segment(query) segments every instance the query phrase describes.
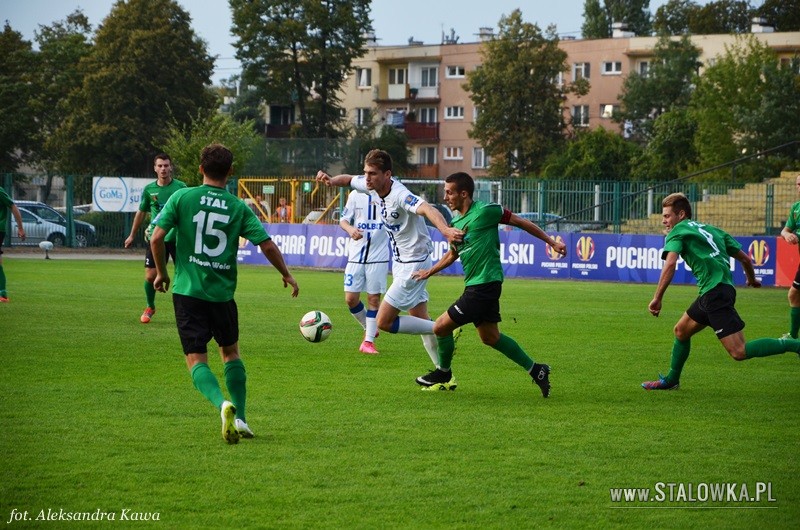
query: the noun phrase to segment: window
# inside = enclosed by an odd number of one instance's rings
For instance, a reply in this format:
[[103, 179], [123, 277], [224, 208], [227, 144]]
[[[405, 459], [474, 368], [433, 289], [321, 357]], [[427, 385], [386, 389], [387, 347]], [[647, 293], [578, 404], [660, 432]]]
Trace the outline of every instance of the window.
[[431, 165], [436, 164], [436, 157], [437, 151], [435, 147], [421, 147], [418, 152], [419, 156], [419, 164], [427, 165]]
[[419, 109], [419, 123], [435, 123], [438, 121], [437, 112], [438, 109], [435, 107], [424, 107]]
[[579, 106], [572, 106], [572, 123], [574, 127], [588, 127], [589, 123], [589, 105], [581, 105]]
[[603, 63], [603, 75], [620, 75], [622, 71], [622, 62], [618, 61], [608, 61]]
[[448, 66], [446, 72], [446, 78], [465, 78], [465, 67], [461, 66]]
[[356, 108], [356, 119], [355, 123], [360, 126], [369, 124], [371, 119], [371, 108]]
[[452, 106], [450, 107], [446, 107], [445, 119], [464, 119], [464, 106]]
[[619, 113], [620, 109], [620, 105], [608, 104], [600, 104], [600, 117], [604, 119], [611, 119], [614, 115]]
[[649, 61], [641, 61], [638, 65], [638, 71], [639, 75], [643, 77], [647, 77], [648, 76], [649, 68]]
[[478, 117], [480, 113], [480, 111], [478, 107], [473, 107], [472, 120], [474, 122], [476, 122]]
[[398, 85], [405, 84], [406, 80], [406, 74], [407, 70], [402, 68], [390, 68], [389, 71], [389, 84], [394, 85]]
[[463, 160], [463, 147], [444, 147], [444, 153], [443, 160]]
[[438, 67], [427, 67], [421, 69], [421, 87], [434, 87], [438, 86], [437, 80], [438, 74]]
[[576, 81], [580, 79], [590, 79], [590, 63], [575, 63], [573, 67], [573, 80]]
[[563, 72], [559, 72], [553, 79], [552, 81], [555, 86], [559, 87], [563, 87], [564, 85], [564, 74]]
[[472, 154], [472, 168], [479, 169], [487, 168], [489, 164], [489, 158], [485, 153], [484, 148], [480, 147], [474, 147]]
[[368, 88], [372, 86], [371, 81], [371, 68], [356, 68], [357, 88]]

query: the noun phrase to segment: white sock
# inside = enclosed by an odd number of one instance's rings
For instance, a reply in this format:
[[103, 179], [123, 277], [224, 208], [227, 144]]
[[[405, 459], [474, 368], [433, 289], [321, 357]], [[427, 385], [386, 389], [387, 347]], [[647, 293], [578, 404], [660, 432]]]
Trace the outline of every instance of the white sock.
[[362, 328], [366, 329], [366, 316], [367, 314], [364, 306], [361, 302], [360, 304], [354, 308], [350, 308], [351, 315], [361, 324]]
[[[401, 316], [397, 317], [398, 322], [397, 333], [410, 334], [418, 334], [433, 335], [433, 328], [434, 322], [430, 320], [411, 316]], [[434, 345], [435, 343], [435, 336], [434, 338]]]
[[437, 341], [435, 335], [420, 335], [425, 348], [434, 365], [439, 369], [439, 360], [437, 348]]
[[377, 332], [377, 325], [376, 316], [377, 310], [368, 310], [366, 314], [365, 335], [365, 341], [374, 342], [375, 336]]

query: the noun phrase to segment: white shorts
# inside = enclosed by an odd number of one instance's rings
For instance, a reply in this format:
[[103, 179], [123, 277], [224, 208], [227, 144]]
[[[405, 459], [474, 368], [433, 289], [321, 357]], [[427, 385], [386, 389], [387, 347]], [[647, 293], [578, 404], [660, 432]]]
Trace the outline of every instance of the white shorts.
[[365, 292], [369, 294], [382, 294], [386, 292], [387, 288], [387, 278], [389, 267], [388, 262], [363, 264], [347, 262], [344, 276], [344, 291], [360, 293]]
[[422, 262], [408, 263], [402, 263], [394, 262], [392, 267], [393, 273], [393, 280], [391, 285], [384, 296], [384, 301], [395, 308], [406, 311], [417, 306], [421, 303], [428, 301], [429, 296], [426, 288], [427, 280], [418, 281], [411, 278], [412, 273], [421, 269], [429, 269], [432, 265], [432, 260], [429, 258]]

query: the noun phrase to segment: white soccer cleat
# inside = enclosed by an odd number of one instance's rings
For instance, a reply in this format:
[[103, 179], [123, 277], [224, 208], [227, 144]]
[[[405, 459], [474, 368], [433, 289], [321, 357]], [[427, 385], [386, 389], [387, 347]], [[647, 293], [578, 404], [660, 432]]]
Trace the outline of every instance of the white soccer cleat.
[[251, 430], [246, 422], [239, 418], [235, 418], [235, 427], [239, 434], [243, 438], [254, 438], [254, 434], [252, 430]]
[[221, 408], [222, 430], [222, 438], [229, 444], [237, 444], [241, 435], [236, 428], [235, 423], [235, 406], [229, 401], [224, 401]]

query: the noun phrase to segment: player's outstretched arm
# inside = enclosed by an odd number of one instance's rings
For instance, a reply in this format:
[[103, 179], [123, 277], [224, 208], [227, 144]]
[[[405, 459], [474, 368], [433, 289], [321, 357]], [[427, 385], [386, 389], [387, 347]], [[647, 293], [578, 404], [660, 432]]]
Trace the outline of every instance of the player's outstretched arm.
[[445, 255], [433, 266], [429, 269], [422, 269], [417, 271], [412, 274], [412, 278], [419, 281], [424, 280], [438, 273], [451, 265], [457, 260], [458, 256], [457, 252], [451, 247]]
[[507, 224], [518, 227], [533, 236], [545, 242], [553, 248], [558, 253], [562, 255], [566, 255], [566, 244], [562, 241], [558, 241], [552, 238], [540, 227], [534, 223], [515, 214], [511, 213], [509, 218]]
[[464, 231], [449, 226], [442, 214], [428, 203], [423, 201], [416, 210], [417, 213], [422, 215], [428, 219], [442, 234], [447, 239], [450, 244], [463, 241]]
[[291, 297], [297, 297], [299, 293], [299, 287], [296, 281], [291, 274], [286, 266], [285, 261], [277, 245], [271, 240], [267, 240], [259, 244], [261, 251], [273, 266], [282, 276], [284, 287], [291, 285], [293, 289]]
[[674, 276], [676, 266], [678, 258], [678, 254], [675, 252], [668, 252], [659, 280], [656, 291], [653, 298], [648, 307], [649, 311], [653, 316], [658, 317], [662, 306], [663, 297]]
[[740, 249], [733, 257], [736, 260], [742, 265], [746, 278], [746, 285], [756, 288], [761, 287], [761, 282], [756, 278], [753, 265], [749, 255]]
[[329, 187], [348, 187], [353, 177], [352, 175], [342, 174], [332, 177], [325, 172], [321, 170], [319, 170], [316, 176], [316, 181], [324, 184]]
[[167, 233], [163, 228], [156, 226], [150, 239], [150, 245], [156, 267], [156, 277], [153, 284], [156, 291], [165, 292], [169, 289], [170, 279], [166, 265], [166, 252], [164, 240]]

